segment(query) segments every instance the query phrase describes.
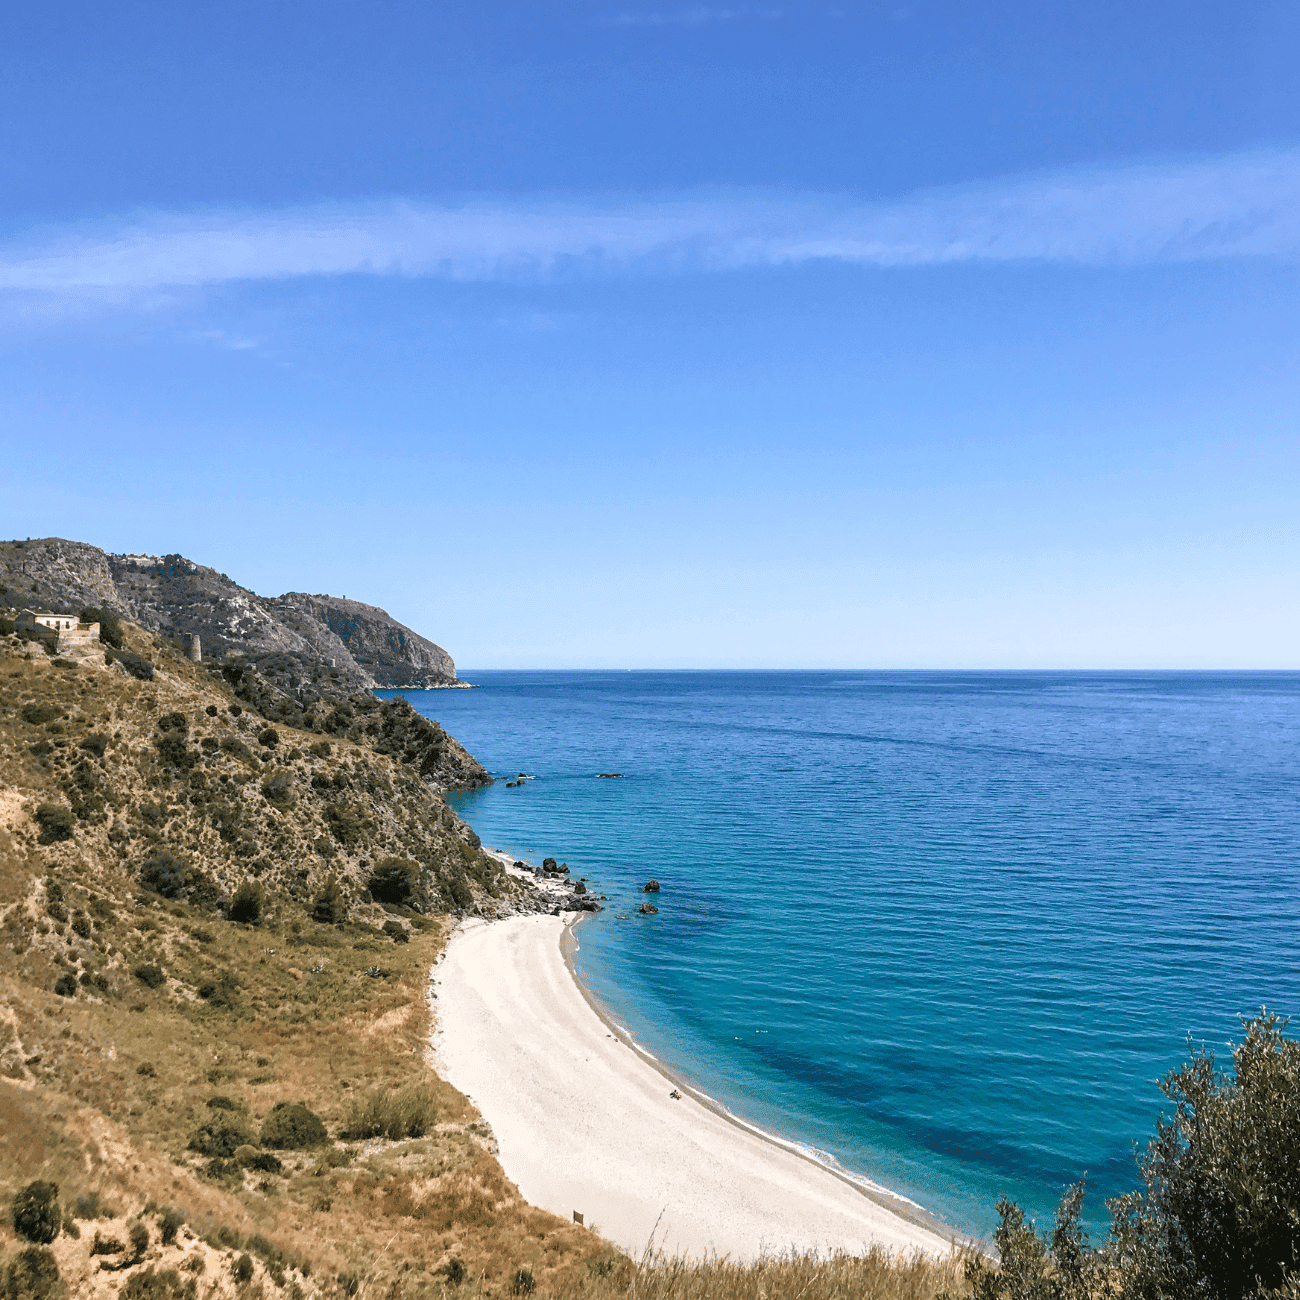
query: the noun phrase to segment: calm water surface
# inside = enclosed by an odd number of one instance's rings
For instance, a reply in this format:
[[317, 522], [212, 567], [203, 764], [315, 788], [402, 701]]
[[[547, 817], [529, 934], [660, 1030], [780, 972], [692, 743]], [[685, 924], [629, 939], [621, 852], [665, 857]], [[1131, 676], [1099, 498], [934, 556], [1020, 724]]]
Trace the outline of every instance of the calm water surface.
[[[1281, 674], [464, 672], [482, 690], [406, 693], [498, 775], [536, 774], [522, 789], [498, 785], [453, 800], [486, 843], [532, 861], [555, 855], [611, 901], [581, 929], [580, 973], [644, 1045], [739, 1114], [832, 1154], [845, 1165], [898, 1189], [965, 1231], [990, 1232], [997, 1196], [1007, 1193], [1043, 1219], [1066, 1184], [1089, 1172], [1091, 1221], [1105, 1221], [1100, 1199], [1135, 1185], [1133, 1142], [1147, 1139], [1162, 1102], [1155, 1080], [1184, 1057], [1186, 1034], [1221, 1047], [1258, 1006], [1300, 1013], [1300, 674]], [[657, 918], [634, 914], [647, 878], [662, 881]]]

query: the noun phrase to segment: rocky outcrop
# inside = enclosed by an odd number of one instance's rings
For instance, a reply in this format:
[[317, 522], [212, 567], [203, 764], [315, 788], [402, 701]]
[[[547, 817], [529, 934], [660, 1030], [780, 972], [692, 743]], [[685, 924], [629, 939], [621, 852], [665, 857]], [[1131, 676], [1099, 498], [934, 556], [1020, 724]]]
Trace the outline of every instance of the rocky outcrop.
[[197, 634], [206, 658], [242, 657], [281, 690], [301, 696], [397, 687], [431, 688], [459, 685], [453, 660], [445, 650], [396, 621], [382, 609], [342, 598], [293, 592], [277, 597], [262, 597], [219, 572], [179, 556], [115, 555], [88, 544], [56, 538], [0, 543], [0, 604], [15, 608], [42, 604], [75, 611], [88, 606], [109, 608], [156, 635], [188, 645]]

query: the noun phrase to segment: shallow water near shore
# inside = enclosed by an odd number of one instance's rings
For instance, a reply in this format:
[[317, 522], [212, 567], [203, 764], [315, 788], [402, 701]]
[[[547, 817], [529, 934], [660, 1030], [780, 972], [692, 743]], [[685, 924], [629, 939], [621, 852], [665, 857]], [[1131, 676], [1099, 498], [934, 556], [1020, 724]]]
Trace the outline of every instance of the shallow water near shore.
[[[1186, 1034], [1220, 1050], [1259, 1005], [1300, 1014], [1300, 674], [464, 672], [481, 691], [402, 692], [501, 777], [527, 771], [538, 779], [450, 797], [486, 843], [532, 861], [555, 855], [608, 899], [607, 910], [580, 926], [579, 974], [646, 1049], [739, 1116], [829, 1154], [845, 1166], [906, 1195], [965, 1233], [990, 1233], [998, 1195], [1014, 1197], [1045, 1226], [1065, 1184], [1089, 1173], [1088, 1220], [1104, 1225], [1102, 1199], [1136, 1185], [1133, 1144], [1147, 1139], [1164, 1102], [1155, 1081], [1186, 1056]], [[661, 880], [657, 917], [635, 914], [648, 878]]]

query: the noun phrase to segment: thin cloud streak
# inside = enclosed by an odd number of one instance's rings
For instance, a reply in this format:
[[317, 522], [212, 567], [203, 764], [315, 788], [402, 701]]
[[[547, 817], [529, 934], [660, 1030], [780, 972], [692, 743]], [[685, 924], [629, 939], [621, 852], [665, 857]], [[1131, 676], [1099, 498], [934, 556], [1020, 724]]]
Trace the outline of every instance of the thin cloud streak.
[[1036, 177], [914, 194], [895, 201], [865, 203], [835, 196], [733, 191], [639, 200], [412, 202], [324, 205], [259, 214], [147, 215], [127, 223], [49, 232], [0, 247], [0, 289], [30, 294], [118, 293], [321, 276], [357, 275], [443, 278], [451, 280], [532, 280], [575, 276], [707, 272], [824, 262], [895, 268], [976, 262], [1030, 261], [1114, 265], [1243, 257], [1293, 258], [1300, 249], [1300, 151], [1280, 151], [1205, 162]]

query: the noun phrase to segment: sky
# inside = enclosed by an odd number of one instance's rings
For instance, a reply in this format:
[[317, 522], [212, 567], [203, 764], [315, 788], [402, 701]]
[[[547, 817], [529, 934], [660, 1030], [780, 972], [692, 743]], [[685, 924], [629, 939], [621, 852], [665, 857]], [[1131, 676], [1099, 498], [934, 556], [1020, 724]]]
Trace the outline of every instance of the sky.
[[0, 15], [0, 534], [73, 538], [119, 552], [187, 555], [262, 593], [323, 591], [375, 603], [448, 649], [461, 668], [1300, 668], [1300, 8], [1293, 3], [911, 2], [840, 4], [408, 3], [52, 3]]

